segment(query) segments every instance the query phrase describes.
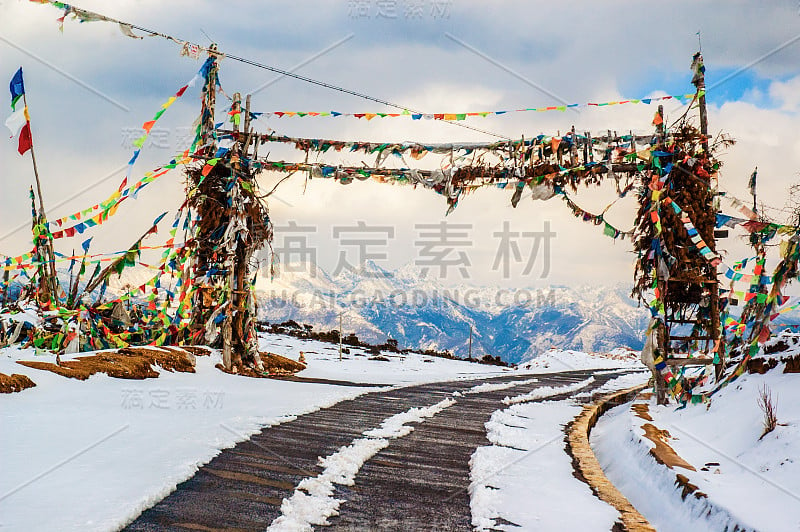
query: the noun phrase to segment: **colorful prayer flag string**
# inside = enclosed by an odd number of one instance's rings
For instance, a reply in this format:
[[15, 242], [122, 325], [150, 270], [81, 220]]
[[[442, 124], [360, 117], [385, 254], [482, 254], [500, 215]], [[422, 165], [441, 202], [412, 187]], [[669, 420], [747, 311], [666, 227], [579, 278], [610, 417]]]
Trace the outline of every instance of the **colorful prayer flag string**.
[[414, 113], [408, 110], [404, 110], [399, 113], [391, 113], [369, 112], [351, 113], [332, 111], [322, 112], [302, 111], [288, 111], [256, 112], [250, 113], [254, 118], [265, 117], [289, 118], [346, 117], [362, 118], [368, 121], [377, 118], [410, 118], [414, 120], [428, 120], [461, 121], [469, 118], [497, 116], [513, 113], [558, 111], [563, 112], [570, 108], [605, 107], [628, 104], [647, 104], [674, 99], [679, 101], [688, 100], [693, 101], [694, 98], [704, 94], [704, 90], [697, 93], [686, 94], [605, 102], [600, 103], [594, 102], [553, 106], [522, 108], [518, 109], [474, 112], [444, 113]]

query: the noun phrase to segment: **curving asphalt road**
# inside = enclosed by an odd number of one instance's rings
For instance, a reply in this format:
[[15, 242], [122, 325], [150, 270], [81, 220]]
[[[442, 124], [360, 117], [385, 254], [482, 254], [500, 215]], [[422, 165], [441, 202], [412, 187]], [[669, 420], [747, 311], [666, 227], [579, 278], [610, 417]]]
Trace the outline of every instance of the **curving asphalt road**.
[[[515, 382], [530, 379], [529, 375], [421, 385], [370, 393], [300, 417], [293, 421], [268, 428], [230, 449], [223, 451], [171, 494], [140, 515], [126, 530], [133, 531], [241, 531], [264, 530], [280, 515], [282, 499], [290, 497], [301, 480], [318, 475], [322, 470], [317, 461], [362, 437], [362, 433], [379, 426], [384, 419], [414, 407], [430, 406], [483, 382]], [[519, 384], [509, 389], [456, 396], [456, 403], [421, 423], [408, 435], [390, 440], [390, 444], [366, 462], [356, 476], [354, 486], [336, 485], [335, 497], [343, 501], [338, 515], [329, 519], [331, 530], [448, 530], [472, 530], [468, 491], [470, 458], [477, 447], [488, 445], [484, 425], [494, 411], [505, 407], [501, 401], [505, 396], [522, 394], [543, 386], [561, 386], [585, 380], [593, 371], [572, 371], [539, 375], [536, 383]], [[605, 372], [595, 375], [595, 381], [582, 391], [590, 390], [619, 375]], [[564, 399], [572, 393], [547, 399]]]

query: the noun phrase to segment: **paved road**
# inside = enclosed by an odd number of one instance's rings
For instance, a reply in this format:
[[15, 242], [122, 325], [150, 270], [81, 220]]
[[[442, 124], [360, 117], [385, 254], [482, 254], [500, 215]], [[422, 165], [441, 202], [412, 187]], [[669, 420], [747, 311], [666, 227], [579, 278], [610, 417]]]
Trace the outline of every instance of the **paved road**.
[[[176, 491], [146, 511], [126, 529], [133, 531], [216, 531], [265, 530], [280, 514], [282, 500], [291, 496], [301, 479], [318, 475], [322, 470], [317, 459], [328, 456], [362, 436], [363, 432], [377, 427], [387, 418], [412, 408], [434, 405], [457, 391], [464, 391], [482, 382], [514, 382], [526, 380], [532, 376], [492, 378], [481, 381], [458, 381], [423, 385], [367, 394], [300, 417], [293, 421], [266, 429], [214, 458], [192, 478], [178, 485]], [[581, 381], [591, 375], [592, 371], [574, 371], [537, 376], [538, 382], [517, 385], [509, 389], [459, 396], [456, 403], [421, 423], [409, 435], [390, 440], [390, 444], [365, 463], [356, 476], [354, 486], [337, 486], [335, 497], [342, 500], [338, 516], [329, 518], [332, 530], [472, 530], [469, 501], [469, 459], [477, 447], [488, 445], [484, 425], [494, 411], [505, 407], [501, 401], [505, 396], [522, 394], [542, 386], [560, 386]], [[600, 374], [587, 390], [599, 386], [617, 374]]]

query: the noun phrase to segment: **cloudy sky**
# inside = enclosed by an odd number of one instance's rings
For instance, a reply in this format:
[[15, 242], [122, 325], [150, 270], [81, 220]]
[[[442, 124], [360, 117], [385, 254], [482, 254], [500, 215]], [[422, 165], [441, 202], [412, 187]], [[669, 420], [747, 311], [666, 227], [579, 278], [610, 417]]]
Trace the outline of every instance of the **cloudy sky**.
[[[746, 182], [755, 165], [759, 166], [759, 196], [778, 220], [784, 220], [788, 186], [800, 182], [800, 141], [796, 132], [800, 104], [800, 3], [796, 0], [768, 2], [592, 2], [570, 8], [566, 3], [381, 0], [337, 2], [234, 2], [129, 0], [118, 1], [82, 0], [79, 6], [197, 43], [217, 42], [221, 50], [426, 112], [468, 112], [616, 100], [692, 92], [689, 65], [700, 35], [706, 64], [711, 131], [729, 133], [738, 143], [723, 155], [722, 189], [747, 200]], [[66, 21], [63, 33], [58, 32], [58, 9], [24, 0], [0, 0], [0, 78], [6, 80], [23, 65], [37, 155], [50, 219], [66, 215], [106, 199], [120, 184], [138, 126], [153, 116], [163, 102], [194, 75], [201, 62], [180, 56], [178, 45], [159, 38], [130, 39], [113, 24]], [[466, 197], [446, 222], [467, 225], [470, 282], [511, 286], [631, 282], [633, 260], [630, 242], [603, 237], [601, 229], [577, 220], [560, 200], [523, 202], [512, 210], [509, 191], [488, 190]], [[420, 225], [445, 221], [445, 200], [432, 192], [365, 182], [344, 186], [321, 180], [307, 182], [299, 174], [283, 184], [269, 206], [280, 248], [289, 222], [314, 229], [307, 233], [322, 268], [334, 271], [343, 250], [349, 263], [358, 262], [357, 247], [344, 245], [345, 229], [359, 224], [394, 228], [394, 237], [368, 251], [387, 257], [377, 263], [393, 269], [420, 259]], [[254, 111], [392, 112], [390, 108], [226, 59], [222, 61], [221, 80], [225, 92], [253, 93]], [[348, 140], [445, 142], [491, 140], [490, 136], [450, 124], [402, 119], [363, 120], [344, 118], [261, 118], [257, 128], [297, 136]], [[650, 132], [654, 106], [630, 105], [574, 112], [522, 113], [470, 120], [466, 123], [512, 138], [567, 132], [573, 124], [578, 131]], [[29, 156], [20, 157], [12, 140], [0, 143], [0, 254], [16, 256], [30, 249], [28, 187], [33, 180]], [[124, 203], [116, 217], [94, 230], [93, 252], [123, 250], [161, 211], [174, 211], [182, 200], [182, 178], [176, 171], [143, 190], [138, 200]], [[199, 110], [198, 89], [193, 89], [167, 111], [136, 165], [135, 177], [166, 162], [180, 149]], [[531, 241], [519, 241], [523, 262], [511, 262], [509, 278], [493, 268], [504, 221], [512, 231], [541, 232], [547, 222], [555, 233], [547, 262], [541, 250], [529, 275], [522, 275]], [[583, 190], [574, 197], [585, 210], [598, 212], [616, 198], [611, 186]], [[620, 230], [633, 227], [633, 197], [618, 202], [607, 217]], [[731, 262], [747, 252], [736, 237], [721, 242]], [[271, 146], [273, 157], [299, 161], [305, 154]], [[59, 251], [68, 252], [86, 237], [57, 242]], [[281, 176], [263, 175], [262, 186], [269, 189]], [[463, 281], [458, 269], [450, 270], [447, 282]], [[668, 117], [678, 117], [683, 108], [666, 105]], [[343, 161], [360, 165], [362, 156]]]

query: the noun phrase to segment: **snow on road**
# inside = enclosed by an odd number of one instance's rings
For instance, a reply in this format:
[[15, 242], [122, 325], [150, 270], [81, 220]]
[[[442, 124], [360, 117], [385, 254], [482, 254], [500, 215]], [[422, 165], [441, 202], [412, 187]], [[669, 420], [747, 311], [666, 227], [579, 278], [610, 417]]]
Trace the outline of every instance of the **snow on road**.
[[503, 399], [503, 404], [510, 405], [533, 401], [556, 395], [575, 392], [589, 385], [595, 381], [594, 377], [590, 377], [582, 381], [569, 385], [553, 387], [554, 386], [546, 386], [534, 389], [530, 392], [512, 397], [507, 397]]
[[531, 378], [533, 379], [520, 380], [507, 382], [495, 383], [488, 382], [477, 385], [462, 393], [469, 394], [473, 394], [503, 390], [522, 385], [532, 384], [538, 382], [538, 378]]
[[456, 403], [453, 398], [448, 398], [428, 407], [415, 407], [385, 419], [381, 426], [363, 433], [364, 437], [356, 440], [327, 457], [319, 459], [319, 464], [325, 469], [319, 475], [302, 480], [292, 496], [283, 500], [281, 507], [282, 515], [271, 524], [267, 531], [301, 532], [314, 530], [312, 525], [328, 525], [328, 517], [338, 515], [338, 508], [344, 501], [333, 497], [335, 484], [351, 486], [355, 483], [355, 477], [365, 462], [390, 444], [390, 440], [404, 437], [415, 429], [407, 423], [420, 423]]

